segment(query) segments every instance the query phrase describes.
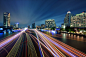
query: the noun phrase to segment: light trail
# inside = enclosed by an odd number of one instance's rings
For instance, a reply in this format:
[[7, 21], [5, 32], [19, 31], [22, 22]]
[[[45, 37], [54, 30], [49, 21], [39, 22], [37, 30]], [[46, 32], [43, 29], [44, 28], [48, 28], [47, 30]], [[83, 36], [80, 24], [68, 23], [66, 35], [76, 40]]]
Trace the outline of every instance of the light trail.
[[62, 55], [62, 53], [58, 51], [59, 52], [55, 51], [58, 50], [55, 48], [58, 48], [65, 54], [69, 56], [76, 57], [77, 56], [81, 57], [79, 56], [84, 56], [85, 57], [86, 55], [86, 54], [83, 53], [65, 44], [47, 35], [43, 33], [36, 30], [34, 30], [38, 35], [40, 37], [41, 41], [43, 41], [44, 44], [45, 42], [46, 47], [50, 49], [51, 49], [52, 52], [54, 52], [54, 54], [58, 55], [58, 54]]
[[49, 46], [51, 50], [53, 50], [54, 53], [59, 57], [60, 56], [64, 56], [64, 57], [66, 56], [62, 54], [52, 43], [43, 36], [41, 35], [42, 36], [39, 35], [41, 39], [44, 39], [42, 41], [47, 43], [44, 43], [49, 45], [47, 46]]
[[[57, 56], [49, 49], [40, 41], [40, 43], [44, 48], [45, 46], [45, 50], [46, 48], [52, 55]], [[37, 38], [32, 35], [30, 35], [33, 39], [33, 40], [37, 40]], [[35, 41], [35, 42], [36, 42], [37, 41]]]
[[[43, 39], [41, 37], [42, 40], [45, 44], [47, 48], [51, 51], [55, 53], [55, 54], [52, 55], [56, 56], [57, 54], [53, 51], [56, 51], [52, 49], [52, 48], [47, 42], [43, 41]], [[48, 44], [48, 45], [47, 46], [47, 44]]]
[[42, 35], [46, 38], [53, 43], [66, 52], [72, 56], [76, 56], [74, 55], [62, 47], [57, 43], [47, 37], [36, 30], [34, 31], [36, 31], [40, 34], [38, 35]]
[[38, 41], [37, 39], [38, 43], [39, 49], [41, 56], [41, 57], [45, 57], [44, 56], [40, 43], [39, 38], [36, 32], [35, 31]]
[[[34, 46], [32, 41], [29, 35], [26, 33], [27, 42], [28, 48], [29, 49], [33, 50], [31, 51], [32, 55], [32, 57], [38, 57]], [[29, 52], [29, 51], [28, 50], [28, 52]]]
[[[52, 44], [49, 44], [51, 42], [43, 41], [49, 50], [51, 50], [52, 52], [54, 52], [55, 55], [54, 55], [55, 57], [58, 56], [58, 57], [64, 55], [61, 52], [57, 52], [58, 51], [55, 46], [53, 46]], [[42, 37], [41, 38], [43, 40], [43, 36], [41, 35]], [[48, 46], [46, 44], [48, 44]], [[64, 57], [65, 57], [65, 54]], [[45, 40], [45, 39], [44, 40]], [[46, 43], [45, 42], [46, 42]], [[55, 50], [56, 50], [56, 51]], [[60, 53], [60, 54], [59, 54]]]
[[0, 43], [0, 50], [4, 47], [10, 42], [15, 39], [20, 35], [27, 30], [27, 28], [23, 28], [25, 29], [23, 30], [17, 34], [1, 42]]
[[51, 37], [45, 34], [43, 35], [45, 35], [54, 41], [58, 43], [62, 46], [68, 48], [66, 49], [71, 50], [69, 51], [74, 53], [75, 54], [79, 54], [76, 56], [80, 56], [78, 55], [82, 56], [86, 56], [86, 54], [83, 53], [75, 49], [74, 48], [67, 45]]
[[75, 55], [71, 53], [67, 50], [65, 49], [57, 43], [52, 40], [44, 35], [47, 39], [60, 48], [69, 54], [74, 57]]
[[40, 37], [42, 40], [47, 46], [49, 48], [59, 57], [60, 55], [57, 53], [56, 52], [51, 44], [50, 46], [51, 43], [48, 41], [44, 41], [48, 39], [44, 39], [44, 38], [45, 37], [41, 36]]

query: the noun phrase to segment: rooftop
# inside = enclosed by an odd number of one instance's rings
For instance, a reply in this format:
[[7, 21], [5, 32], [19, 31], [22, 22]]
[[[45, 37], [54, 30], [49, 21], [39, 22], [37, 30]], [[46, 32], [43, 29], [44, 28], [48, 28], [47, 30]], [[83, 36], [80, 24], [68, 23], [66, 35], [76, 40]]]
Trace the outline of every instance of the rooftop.
[[53, 21], [55, 19], [47, 19], [49, 20], [45, 20], [48, 21]]

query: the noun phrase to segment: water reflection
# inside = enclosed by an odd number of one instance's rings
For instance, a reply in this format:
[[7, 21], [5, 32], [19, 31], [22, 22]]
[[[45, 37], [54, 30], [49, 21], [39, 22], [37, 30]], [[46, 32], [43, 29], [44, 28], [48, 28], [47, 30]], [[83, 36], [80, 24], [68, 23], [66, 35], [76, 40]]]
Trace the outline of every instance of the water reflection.
[[0, 40], [3, 39], [8, 36], [12, 34], [12, 32], [10, 32], [6, 33], [5, 31], [2, 33], [0, 33]]
[[76, 35], [74, 35], [74, 38], [76, 38]]
[[0, 38], [4, 37], [3, 36], [3, 33], [0, 33]]
[[73, 38], [73, 34], [71, 34], [71, 38]]
[[83, 35], [81, 38], [81, 41], [83, 41], [84, 37], [83, 39]]
[[78, 35], [77, 37], [77, 41], [81, 40], [80, 39]]
[[4, 30], [3, 33], [6, 34], [6, 30]]
[[68, 34], [69, 39], [70, 38], [70, 34]]
[[61, 33], [63, 39], [68, 39], [80, 41], [84, 41], [85, 43], [86, 39], [82, 36], [76, 35], [71, 34]]
[[63, 38], [66, 38], [66, 34], [64, 33], [62, 34]]
[[[62, 40], [66, 41], [67, 39], [76, 40], [76, 41], [84, 41], [85, 43], [86, 39], [83, 36], [79, 36], [79, 35], [67, 34], [67, 33], [59, 33], [54, 31], [52, 32], [52, 31], [45, 31], [45, 33], [49, 35], [54, 37], [62, 38]], [[55, 32], [55, 33], [54, 32]]]
[[66, 34], [64, 32], [62, 35], [62, 39], [65, 43], [66, 41]]

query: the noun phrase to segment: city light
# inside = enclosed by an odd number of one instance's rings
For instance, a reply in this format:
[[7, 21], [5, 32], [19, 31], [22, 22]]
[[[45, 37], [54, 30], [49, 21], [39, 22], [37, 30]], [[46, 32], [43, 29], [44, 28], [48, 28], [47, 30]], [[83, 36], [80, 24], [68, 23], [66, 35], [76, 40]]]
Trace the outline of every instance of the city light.
[[1, 42], [0, 43], [0, 50], [7, 44], [16, 38], [20, 35], [27, 30], [27, 28], [23, 28], [25, 29], [23, 30], [12, 37], [9, 38]]
[[3, 30], [3, 28], [0, 28], [0, 30]]
[[16, 0], [12, 1], [6, 0], [8, 1], [2, 0], [0, 0], [0, 57], [86, 57], [86, 1], [84, 0], [69, 0], [65, 1], [65, 0], [60, 1], [56, 0], [36, 0], [38, 1], [30, 0], [26, 1], [24, 0], [18, 1]]

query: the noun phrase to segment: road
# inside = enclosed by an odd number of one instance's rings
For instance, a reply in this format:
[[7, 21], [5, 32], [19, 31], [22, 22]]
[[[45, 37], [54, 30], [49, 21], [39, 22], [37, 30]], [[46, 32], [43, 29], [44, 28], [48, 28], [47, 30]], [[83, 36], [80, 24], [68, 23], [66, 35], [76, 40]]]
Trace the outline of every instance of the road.
[[[32, 41], [29, 35], [28, 36], [28, 32], [27, 34], [25, 30], [22, 31], [12, 36], [7, 37], [9, 38], [2, 39], [4, 40], [0, 42], [0, 57], [38, 57], [34, 46]], [[39, 57], [40, 57], [40, 53], [39, 52]]]
[[13, 35], [8, 38], [7, 38], [0, 42], [0, 57], [75, 57], [73, 56], [78, 57], [76, 56], [81, 57], [85, 57], [86, 55], [86, 54], [85, 54], [82, 52], [64, 43], [58, 40], [57, 40], [54, 38], [50, 36], [35, 29], [29, 29], [29, 30], [25, 28], [25, 29], [15, 35]]
[[53, 38], [48, 35], [41, 32], [37, 30], [34, 30], [39, 36], [41, 40], [39, 41], [43, 41], [43, 44], [44, 42], [46, 46], [53, 55], [54, 56], [73, 56], [71, 57], [76, 56], [80, 56], [78, 57], [82, 56], [85, 57], [86, 55], [86, 54], [85, 54], [74, 48], [69, 46], [68, 45], [57, 40]]

